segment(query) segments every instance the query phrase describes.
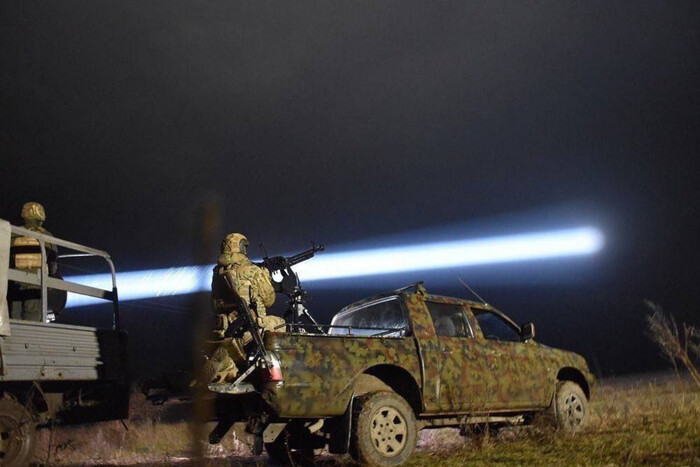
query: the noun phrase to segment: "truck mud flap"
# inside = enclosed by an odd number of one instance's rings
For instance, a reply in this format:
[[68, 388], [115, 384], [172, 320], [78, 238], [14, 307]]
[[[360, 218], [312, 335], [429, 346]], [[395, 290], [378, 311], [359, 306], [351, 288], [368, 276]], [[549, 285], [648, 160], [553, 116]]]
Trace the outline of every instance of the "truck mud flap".
[[341, 416], [331, 418], [326, 421], [330, 435], [330, 440], [328, 448], [330, 454], [344, 454], [349, 452], [353, 409], [353, 403], [355, 397], [353, 393], [345, 413]]

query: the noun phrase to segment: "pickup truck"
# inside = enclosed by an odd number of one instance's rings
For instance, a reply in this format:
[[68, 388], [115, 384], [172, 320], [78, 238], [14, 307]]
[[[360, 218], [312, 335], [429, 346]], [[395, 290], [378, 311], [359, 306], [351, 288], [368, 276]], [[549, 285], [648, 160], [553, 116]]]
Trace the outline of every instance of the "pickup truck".
[[[428, 294], [420, 282], [411, 286], [374, 296], [343, 308], [332, 320], [325, 333], [313, 333], [287, 326], [286, 332], [269, 332], [264, 335], [264, 361], [260, 360], [235, 382], [211, 384], [208, 389], [222, 394], [218, 405], [240, 411], [244, 407], [249, 430], [254, 436], [254, 451], [262, 452], [263, 444], [271, 458], [282, 462], [291, 460], [292, 456], [311, 457], [315, 450], [327, 446], [330, 453], [349, 453], [360, 463], [380, 466], [399, 465], [407, 460], [415, 448], [418, 431], [425, 428], [460, 427], [465, 435], [467, 427], [528, 423], [539, 413], [548, 414], [561, 430], [575, 431], [584, 426], [588, 418], [588, 404], [594, 379], [583, 357], [571, 352], [550, 348], [533, 340], [535, 332], [532, 322], [519, 326], [501, 312], [486, 303]], [[217, 442], [228, 428], [225, 423], [210, 435], [210, 442]]]
[[[33, 456], [37, 428], [56, 424], [100, 421], [128, 418], [130, 391], [126, 355], [126, 332], [120, 329], [118, 300], [114, 267], [109, 255], [105, 252], [22, 228], [0, 219], [0, 465], [27, 465]], [[109, 267], [112, 278], [112, 289], [103, 289], [67, 281], [55, 276], [50, 276], [46, 268], [30, 269], [16, 267], [12, 258], [12, 244], [15, 237], [30, 239], [40, 250], [44, 264], [46, 259], [47, 244], [55, 245], [63, 251], [58, 260], [97, 261]], [[112, 326], [105, 328], [59, 323], [54, 320], [62, 305], [62, 299], [53, 300], [58, 306], [50, 304], [54, 291], [64, 298], [67, 292], [108, 301], [112, 304]], [[41, 322], [9, 318], [8, 304], [19, 286], [33, 287], [41, 301], [42, 317]]]

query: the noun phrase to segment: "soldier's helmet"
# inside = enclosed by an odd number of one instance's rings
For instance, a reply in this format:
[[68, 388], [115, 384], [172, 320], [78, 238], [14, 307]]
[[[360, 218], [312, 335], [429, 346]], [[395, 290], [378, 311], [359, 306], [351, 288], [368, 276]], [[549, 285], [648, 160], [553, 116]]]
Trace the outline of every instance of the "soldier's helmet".
[[41, 221], [45, 221], [46, 217], [45, 211], [43, 206], [36, 202], [28, 202], [23, 205], [21, 213], [21, 218], [26, 221], [30, 220]]
[[249, 245], [247, 238], [243, 234], [237, 233], [231, 233], [226, 236], [222, 242], [221, 247], [221, 252], [225, 254], [239, 253], [247, 255], [247, 248]]

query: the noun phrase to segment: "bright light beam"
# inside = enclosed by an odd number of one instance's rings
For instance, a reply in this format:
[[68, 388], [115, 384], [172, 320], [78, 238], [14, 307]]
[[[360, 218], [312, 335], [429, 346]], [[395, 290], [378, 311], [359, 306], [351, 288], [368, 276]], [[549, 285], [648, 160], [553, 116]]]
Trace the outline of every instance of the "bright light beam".
[[[597, 229], [590, 226], [571, 229], [464, 240], [333, 253], [318, 255], [313, 260], [294, 266], [303, 282], [368, 276], [454, 267], [463, 267], [588, 255], [598, 252], [603, 246], [605, 236]], [[185, 294], [209, 290], [213, 265], [209, 265], [117, 273], [117, 283], [120, 300], [131, 300]], [[106, 289], [111, 289], [111, 278], [105, 274], [67, 277], [66, 280]], [[81, 306], [102, 301], [91, 297], [69, 294], [67, 307]]]

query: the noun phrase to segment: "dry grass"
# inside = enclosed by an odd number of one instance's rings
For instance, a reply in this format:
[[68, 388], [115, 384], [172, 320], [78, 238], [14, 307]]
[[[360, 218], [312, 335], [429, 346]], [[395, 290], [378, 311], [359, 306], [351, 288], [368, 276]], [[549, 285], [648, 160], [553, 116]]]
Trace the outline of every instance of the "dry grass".
[[685, 323], [679, 328], [673, 315], [664, 312], [662, 307], [649, 301], [645, 302], [651, 313], [646, 316], [650, 338], [657, 344], [663, 356], [670, 361], [677, 373], [678, 372], [678, 363], [682, 364], [700, 389], [700, 372], [692, 358], [700, 359], [700, 329]]
[[[130, 409], [131, 417], [126, 423], [116, 421], [41, 430], [35, 462], [46, 465], [105, 465], [170, 464], [187, 461], [191, 456], [193, 439], [191, 433], [191, 407], [188, 402], [172, 401], [156, 406], [145, 400], [141, 394], [134, 392]], [[249, 447], [234, 434], [228, 436], [218, 445], [212, 446], [203, 441], [199, 443], [205, 456], [213, 461], [234, 455], [243, 457], [250, 455]], [[240, 428], [236, 434], [241, 435]]]
[[571, 436], [564, 435], [542, 426], [524, 427], [502, 431], [496, 439], [467, 442], [457, 434], [457, 430], [440, 430], [436, 433], [428, 433], [421, 437], [425, 451], [414, 456], [408, 465], [422, 465], [428, 462], [444, 465], [619, 465], [700, 465], [700, 394], [689, 379], [683, 382], [666, 376], [659, 381], [651, 379], [604, 382], [596, 391], [591, 406], [591, 420], [584, 432]]
[[[455, 429], [424, 430], [421, 434], [417, 452], [411, 459], [408, 465], [590, 465], [700, 465], [700, 394], [690, 380], [681, 381], [672, 376], [660, 378], [644, 378], [604, 381], [595, 392], [591, 408], [591, 421], [585, 431], [574, 436], [566, 436], [542, 426], [504, 429], [495, 437], [464, 439]], [[118, 421], [77, 428], [57, 428], [53, 430], [49, 459], [49, 430], [44, 430], [37, 460], [44, 463], [48, 460], [52, 465], [91, 464], [169, 464], [185, 461], [191, 446], [189, 426], [184, 421], [188, 415], [175, 404], [157, 407], [149, 406], [136, 396], [136, 406], [132, 413], [137, 414], [128, 424], [128, 432]], [[238, 437], [229, 434], [219, 447], [204, 447], [210, 465], [265, 464], [265, 456], [252, 458], [239, 428]], [[322, 465], [353, 464], [346, 458], [330, 458], [324, 455]]]

